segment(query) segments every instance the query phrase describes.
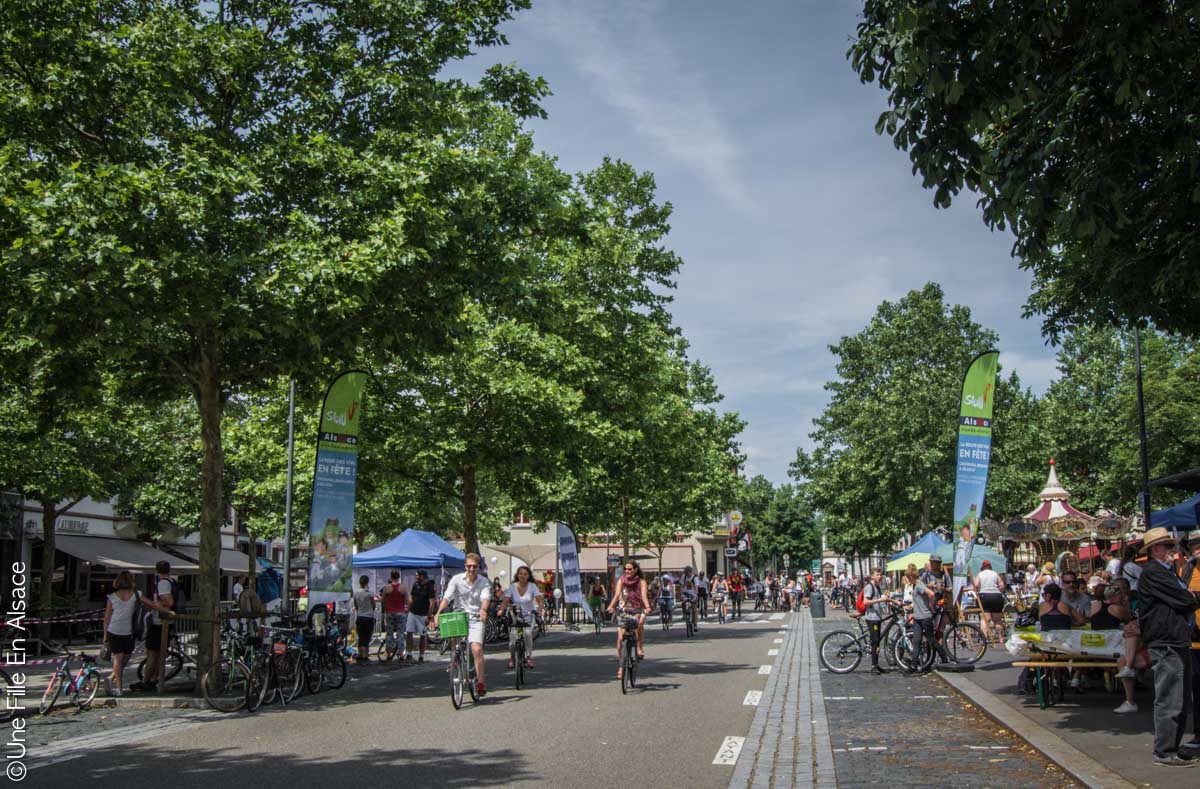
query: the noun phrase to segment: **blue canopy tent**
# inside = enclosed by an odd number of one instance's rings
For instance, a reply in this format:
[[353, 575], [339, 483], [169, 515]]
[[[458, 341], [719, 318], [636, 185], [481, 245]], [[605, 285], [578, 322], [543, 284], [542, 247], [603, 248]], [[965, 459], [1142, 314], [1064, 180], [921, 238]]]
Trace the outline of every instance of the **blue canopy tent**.
[[380, 546], [355, 554], [351, 565], [356, 568], [464, 568], [466, 555], [436, 534], [408, 528], [398, 536]]
[[282, 575], [273, 563], [269, 562], [260, 556], [257, 560], [256, 587], [256, 592], [263, 603], [267, 604], [281, 598]]
[[1151, 518], [1151, 523], [1155, 527], [1196, 529], [1197, 525], [1197, 511], [1200, 506], [1200, 493], [1174, 506], [1153, 512]]

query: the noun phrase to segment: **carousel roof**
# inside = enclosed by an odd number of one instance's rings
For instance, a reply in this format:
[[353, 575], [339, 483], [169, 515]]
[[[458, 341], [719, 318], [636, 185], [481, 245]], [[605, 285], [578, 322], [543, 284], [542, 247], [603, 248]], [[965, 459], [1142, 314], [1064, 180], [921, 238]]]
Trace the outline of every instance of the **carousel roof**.
[[1040, 503], [1038, 507], [1028, 513], [1024, 517], [1030, 520], [1044, 522], [1060, 518], [1066, 518], [1070, 517], [1088, 520], [1094, 520], [1092, 516], [1076, 508], [1069, 503], [1071, 495], [1059, 482], [1056, 471], [1055, 461], [1051, 458], [1048, 478], [1045, 486], [1039, 495]]

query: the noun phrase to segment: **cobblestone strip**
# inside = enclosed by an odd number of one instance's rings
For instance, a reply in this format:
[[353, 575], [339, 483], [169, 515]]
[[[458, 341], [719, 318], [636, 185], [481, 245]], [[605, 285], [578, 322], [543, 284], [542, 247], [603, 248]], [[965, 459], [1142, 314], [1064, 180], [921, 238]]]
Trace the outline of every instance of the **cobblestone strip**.
[[806, 639], [807, 650], [805, 664], [805, 673], [812, 705], [811, 711], [813, 760], [815, 784], [819, 789], [836, 789], [837, 783], [835, 766], [821, 680], [818, 650], [813, 622], [811, 616], [804, 616], [804, 626], [807, 634]]
[[[729, 784], [730, 789], [745, 789], [752, 786], [759, 787], [768, 785], [771, 769], [774, 758], [774, 744], [768, 752], [765, 747], [764, 737], [768, 732], [768, 720], [774, 707], [782, 709], [783, 701], [782, 690], [787, 687], [783, 667], [788, 665], [792, 657], [797, 640], [797, 630], [790, 627], [784, 640], [784, 644], [775, 660], [742, 750]], [[761, 760], [766, 762], [760, 776], [755, 767]]]

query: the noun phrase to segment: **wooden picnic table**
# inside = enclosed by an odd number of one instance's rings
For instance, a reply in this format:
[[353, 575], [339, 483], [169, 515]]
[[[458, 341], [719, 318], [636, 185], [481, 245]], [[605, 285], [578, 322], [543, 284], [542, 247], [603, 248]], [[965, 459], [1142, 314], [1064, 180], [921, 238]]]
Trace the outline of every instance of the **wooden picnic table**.
[[1033, 669], [1040, 708], [1045, 709], [1054, 704], [1055, 700], [1062, 701], [1065, 695], [1061, 681], [1057, 682], [1055, 689], [1050, 687], [1051, 673], [1074, 669], [1085, 670], [1099, 670], [1104, 672], [1106, 689], [1116, 688], [1115, 673], [1119, 667], [1116, 659], [1106, 659], [1093, 655], [1038, 651], [1035, 647], [1036, 658], [1012, 662], [1013, 667]]

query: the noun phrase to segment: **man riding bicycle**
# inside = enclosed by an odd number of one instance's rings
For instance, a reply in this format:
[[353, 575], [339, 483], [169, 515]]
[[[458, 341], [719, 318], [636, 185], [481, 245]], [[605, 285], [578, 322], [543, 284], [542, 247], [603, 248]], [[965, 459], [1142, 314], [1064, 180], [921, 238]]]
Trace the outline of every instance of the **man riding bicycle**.
[[691, 566], [686, 566], [679, 585], [681, 598], [686, 604], [685, 609], [690, 617], [694, 628], [696, 627], [698, 622], [697, 605], [700, 583]]
[[468, 553], [465, 558], [465, 572], [453, 576], [447, 584], [442, 600], [433, 620], [433, 626], [437, 629], [439, 616], [451, 606], [468, 614], [468, 643], [474, 658], [477, 680], [476, 692], [480, 698], [486, 695], [484, 650], [483, 646], [488, 603], [491, 599], [491, 584], [479, 574], [481, 560], [478, 554]]

